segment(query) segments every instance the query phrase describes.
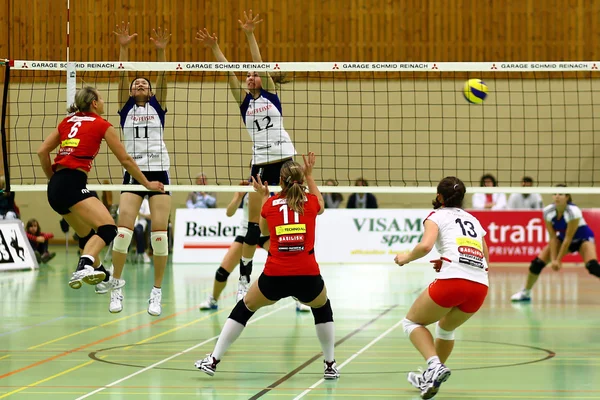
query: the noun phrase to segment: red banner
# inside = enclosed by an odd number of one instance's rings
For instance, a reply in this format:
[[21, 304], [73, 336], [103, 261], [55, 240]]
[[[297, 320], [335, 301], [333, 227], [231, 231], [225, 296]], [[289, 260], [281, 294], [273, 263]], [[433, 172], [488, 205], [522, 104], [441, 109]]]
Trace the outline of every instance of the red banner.
[[[543, 217], [542, 211], [481, 211], [469, 210], [481, 223], [487, 233], [486, 240], [490, 255], [490, 262], [516, 263], [529, 262], [535, 258], [548, 243], [548, 238]], [[600, 209], [588, 209], [583, 211], [583, 216], [589, 226], [595, 234], [600, 234]], [[576, 254], [566, 255], [563, 262], [581, 262], [581, 258]], [[600, 241], [596, 241], [596, 249], [600, 255]]]

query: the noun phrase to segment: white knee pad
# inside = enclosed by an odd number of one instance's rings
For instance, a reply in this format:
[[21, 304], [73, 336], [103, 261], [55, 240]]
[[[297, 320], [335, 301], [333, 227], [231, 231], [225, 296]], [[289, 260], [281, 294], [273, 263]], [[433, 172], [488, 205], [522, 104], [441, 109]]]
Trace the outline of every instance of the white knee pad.
[[127, 228], [123, 227], [118, 227], [117, 235], [114, 239], [113, 244], [113, 250], [120, 253], [127, 254], [132, 239], [133, 231]]
[[455, 331], [447, 331], [441, 328], [440, 329], [439, 323], [440, 322], [436, 323], [436, 338], [437, 338], [450, 341], [450, 340], [454, 340], [455, 336]]
[[412, 332], [415, 329], [422, 326], [422, 325], [416, 323], [407, 319], [408, 318], [404, 318], [402, 321], [403, 328], [406, 335], [409, 336]]
[[151, 233], [151, 245], [153, 249], [153, 254], [157, 256], [168, 256], [168, 236], [166, 231], [157, 231]]

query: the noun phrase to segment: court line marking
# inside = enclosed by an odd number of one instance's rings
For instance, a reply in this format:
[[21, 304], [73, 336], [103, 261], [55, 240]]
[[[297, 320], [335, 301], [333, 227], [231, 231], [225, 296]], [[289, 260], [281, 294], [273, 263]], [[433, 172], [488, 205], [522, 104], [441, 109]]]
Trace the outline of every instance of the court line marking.
[[197, 308], [194, 306], [187, 309], [147, 323], [138, 326], [104, 338], [78, 347], [73, 349], [67, 350], [61, 353], [39, 361], [16, 370], [11, 371], [0, 376], [0, 380], [18, 373], [46, 363], [68, 355], [70, 354], [87, 348], [113, 339], [138, 330], [145, 328], [188, 312]]
[[[249, 400], [255, 400], [270, 392], [272, 390], [311, 364], [316, 360], [321, 357], [323, 353], [319, 352], [311, 358], [279, 379], [249, 398]], [[389, 307], [370, 320], [346, 335], [334, 343], [334, 348], [340, 345], [375, 322], [388, 313], [398, 307], [398, 303]]]
[[45, 325], [50, 323], [56, 321], [63, 319], [67, 317], [67, 315], [63, 315], [63, 316], [58, 317], [48, 320], [42, 322], [37, 324], [27, 326], [11, 331], [5, 332], [0, 334], [0, 338], [1, 337], [15, 333], [17, 333], [31, 328]]
[[9, 353], [8, 355], [7, 355], [0, 357], [0, 360], [7, 358], [11, 356]]
[[[387, 330], [374, 339], [365, 346], [355, 353], [341, 364], [339, 365], [338, 369], [340, 370], [361, 354], [367, 350], [394, 330], [402, 324], [402, 319], [395, 324]], [[298, 400], [302, 398], [312, 390], [318, 386], [325, 381], [322, 377], [320, 380], [316, 382], [292, 400]]]
[[107, 326], [124, 320], [138, 315], [147, 311], [143, 310], [127, 316], [126, 316], [104, 323], [88, 328], [66, 335], [60, 337], [55, 339], [44, 342], [40, 344], [29, 347], [27, 350], [33, 350], [44, 346], [53, 343], [75, 336], [83, 333], [91, 331], [95, 329]]
[[[82, 400], [96, 394], [120, 383], [138, 375], [173, 359], [196, 349], [218, 338], [218, 334], [195, 345], [177, 353], [166, 358], [151, 365], [115, 381], [77, 398], [76, 400]], [[289, 303], [258, 317], [255, 319], [248, 322], [250, 324], [257, 322], [271, 315], [295, 304], [296, 303]]]

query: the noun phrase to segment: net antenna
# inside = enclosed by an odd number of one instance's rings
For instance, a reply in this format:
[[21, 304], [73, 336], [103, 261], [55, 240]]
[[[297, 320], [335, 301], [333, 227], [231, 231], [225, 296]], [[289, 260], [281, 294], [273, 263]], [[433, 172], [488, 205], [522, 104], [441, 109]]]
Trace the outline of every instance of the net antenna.
[[67, 0], [67, 8], [66, 31], [66, 53], [67, 73], [66, 75], [67, 79], [66, 86], [67, 90], [66, 97], [66, 110], [73, 104], [77, 88], [76, 77], [76, 73], [75, 64], [70, 61], [70, 0]]
[[[427, 62], [354, 63], [334, 62], [300, 63], [80, 62], [11, 61], [9, 113], [11, 117], [10, 153], [11, 187], [13, 191], [46, 191], [46, 180], [39, 167], [33, 144], [43, 139], [42, 133], [55, 128], [65, 114], [61, 106], [65, 92], [59, 83], [67, 70], [68, 88], [74, 93], [74, 74], [99, 88], [106, 97], [107, 117], [115, 127], [119, 126], [116, 84], [121, 71], [128, 71], [153, 80], [163, 71], [167, 72], [169, 87], [164, 139], [171, 158], [171, 191], [235, 192], [253, 190], [236, 184], [248, 176], [253, 144], [228, 86], [228, 72], [234, 72], [241, 81], [248, 70], [287, 74], [291, 82], [278, 89], [285, 129], [289, 132], [298, 154], [295, 160], [302, 162], [301, 155], [313, 150], [319, 157], [315, 177], [319, 185], [332, 178], [339, 186], [321, 186], [323, 193], [435, 193], [437, 184], [444, 176], [459, 176], [468, 187], [468, 193], [556, 193], [556, 183], [567, 183], [570, 193], [600, 194], [600, 100], [596, 94], [600, 92], [600, 62], [441, 63]], [[130, 185], [99, 185], [105, 180], [114, 183], [122, 182], [123, 170], [113, 155], [104, 149], [96, 159], [89, 181], [91, 190], [144, 190]], [[487, 84], [488, 96], [481, 104], [470, 104], [463, 96], [464, 84], [473, 79], [482, 79]], [[495, 175], [502, 187], [479, 188], [479, 178], [487, 172]], [[538, 187], [519, 187], [522, 176], [532, 176]], [[194, 185], [198, 172], [205, 173], [211, 185]], [[369, 186], [352, 186], [358, 177], [369, 180]], [[270, 128], [266, 117], [257, 130]]]

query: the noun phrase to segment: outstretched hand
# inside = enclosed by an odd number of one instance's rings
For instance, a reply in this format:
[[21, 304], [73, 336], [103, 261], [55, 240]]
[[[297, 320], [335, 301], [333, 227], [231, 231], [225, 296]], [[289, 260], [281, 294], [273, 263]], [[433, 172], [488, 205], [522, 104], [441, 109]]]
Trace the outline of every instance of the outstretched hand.
[[397, 265], [402, 266], [408, 263], [408, 254], [397, 254], [394, 260]]
[[158, 181], [150, 181], [148, 185], [145, 187], [150, 191], [155, 191], [159, 192], [164, 193], [164, 185], [162, 182]]
[[262, 19], [258, 19], [260, 14], [256, 14], [253, 18], [253, 15], [252, 10], [250, 10], [247, 14], [244, 10], [244, 16], [245, 22], [241, 21], [243, 20], [238, 20], [243, 31], [247, 33], [252, 33], [254, 30], [256, 25], [262, 22], [263, 21]]
[[442, 262], [443, 263], [441, 259], [435, 259], [433, 260], [429, 260], [431, 261], [429, 262], [433, 264], [433, 268], [436, 272], [440, 272], [442, 266]]
[[153, 42], [157, 49], [165, 49], [169, 41], [171, 36], [168, 32], [166, 28], [162, 30], [159, 26], [157, 29], [153, 29], [153, 35], [149, 39]]
[[313, 168], [316, 162], [316, 157], [314, 152], [310, 152], [309, 151], [308, 156], [302, 155], [304, 163], [304, 173], [305, 177], [309, 177], [313, 175], [312, 174]]
[[199, 30], [196, 35], [195, 39], [198, 40], [203, 43], [205, 47], [209, 47], [210, 48], [217, 45], [218, 43], [218, 39], [215, 32], [211, 35], [207, 29], [208, 28], [204, 28], [204, 30]]
[[262, 196], [266, 198], [269, 194], [269, 190], [268, 185], [266, 181], [262, 181], [259, 175], [257, 175], [256, 178], [253, 176], [251, 177], [254, 190]]
[[120, 27], [118, 24], [116, 27], [115, 31], [112, 32], [117, 36], [119, 43], [122, 47], [127, 47], [134, 38], [137, 37], [137, 33], [132, 33], [134, 34], [129, 35], [129, 23], [124, 23], [126, 22], [122, 21]]

